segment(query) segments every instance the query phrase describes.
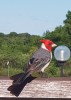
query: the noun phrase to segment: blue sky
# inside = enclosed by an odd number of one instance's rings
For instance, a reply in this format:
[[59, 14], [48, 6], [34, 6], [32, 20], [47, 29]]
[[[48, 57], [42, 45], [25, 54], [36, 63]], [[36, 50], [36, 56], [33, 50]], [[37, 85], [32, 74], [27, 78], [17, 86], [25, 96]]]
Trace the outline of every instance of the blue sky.
[[51, 31], [55, 29], [55, 27], [60, 26], [58, 25], [63, 25], [63, 20], [67, 19], [66, 18], [66, 15], [69, 9], [71, 12], [71, 0], [0, 0], [0, 32], [2, 32], [6, 34], [7, 34], [14, 31], [15, 32], [19, 33], [23, 33], [27, 32], [31, 34], [40, 35], [41, 35], [47, 30]]

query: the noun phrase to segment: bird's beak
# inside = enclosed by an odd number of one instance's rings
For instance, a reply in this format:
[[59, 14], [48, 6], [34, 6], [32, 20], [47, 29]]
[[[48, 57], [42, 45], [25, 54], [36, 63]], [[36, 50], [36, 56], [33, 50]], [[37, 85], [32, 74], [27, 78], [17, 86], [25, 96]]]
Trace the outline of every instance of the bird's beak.
[[52, 44], [52, 47], [58, 46], [56, 44]]

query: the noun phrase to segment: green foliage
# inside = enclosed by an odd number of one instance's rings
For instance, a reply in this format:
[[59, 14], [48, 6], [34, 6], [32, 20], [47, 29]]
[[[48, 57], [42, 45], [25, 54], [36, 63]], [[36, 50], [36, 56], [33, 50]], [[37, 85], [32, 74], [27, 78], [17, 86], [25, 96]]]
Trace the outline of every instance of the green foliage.
[[68, 11], [67, 15], [66, 13], [66, 20], [64, 20], [65, 27], [67, 34], [71, 35], [71, 11]]
[[[37, 45], [38, 40], [42, 37], [38, 36], [33, 36], [27, 33], [22, 33], [18, 34], [15, 32], [9, 32], [11, 33], [6, 35], [1, 33], [0, 36], [1, 34], [0, 39], [0, 75], [4, 75], [2, 74], [6, 75], [7, 73], [6, 74], [7, 68], [7, 63], [9, 60], [9, 65], [11, 69], [10, 70], [11, 74], [12, 72], [11, 73], [12, 68], [14, 70], [14, 69], [18, 70], [18, 69], [23, 71], [25, 69], [24, 66], [26, 65], [27, 61], [28, 59], [29, 61], [31, 54], [32, 56], [33, 51], [34, 53], [35, 51], [38, 47], [38, 43]], [[16, 72], [16, 71], [13, 71], [14, 75]]]
[[46, 73], [48, 77], [59, 77], [60, 76], [60, 72], [59, 68], [54, 60], [53, 59], [48, 67], [45, 71], [45, 73]]
[[8, 35], [8, 36], [13, 37], [17, 36], [17, 33], [15, 32], [10, 32]]
[[0, 32], [0, 37], [4, 37], [4, 33]]
[[19, 68], [14, 68], [10, 67], [9, 70], [9, 74], [8, 72], [8, 68], [0, 68], [0, 76], [8, 76], [9, 75], [10, 76], [23, 72], [23, 70]]

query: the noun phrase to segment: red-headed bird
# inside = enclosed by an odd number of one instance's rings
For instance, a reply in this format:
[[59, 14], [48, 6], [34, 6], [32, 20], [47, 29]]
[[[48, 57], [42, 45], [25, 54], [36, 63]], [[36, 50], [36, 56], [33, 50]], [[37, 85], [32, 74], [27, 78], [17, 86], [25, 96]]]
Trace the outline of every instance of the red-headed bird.
[[40, 48], [33, 54], [28, 63], [26, 67], [26, 72], [25, 73], [19, 74], [19, 77], [14, 79], [16, 80], [12, 83], [14, 84], [7, 89], [10, 91], [11, 91], [11, 93], [17, 96], [18, 96], [20, 92], [19, 93], [20, 89], [18, 89], [21, 85], [25, 83], [26, 86], [25, 80], [30, 78], [27, 78], [34, 72], [44, 72], [45, 68], [48, 67], [49, 64], [52, 58], [52, 48], [56, 46], [57, 45], [50, 40], [44, 39], [42, 40], [39, 41], [42, 43], [42, 44]]

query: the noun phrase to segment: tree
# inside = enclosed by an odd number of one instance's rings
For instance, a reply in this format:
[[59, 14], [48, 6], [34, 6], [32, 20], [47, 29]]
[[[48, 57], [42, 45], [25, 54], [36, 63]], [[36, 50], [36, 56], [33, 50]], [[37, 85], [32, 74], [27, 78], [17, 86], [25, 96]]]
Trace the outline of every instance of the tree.
[[66, 19], [64, 21], [65, 27], [67, 34], [71, 35], [71, 11], [68, 11], [67, 15], [66, 13]]
[[17, 36], [17, 33], [15, 32], [11, 32], [10, 31], [9, 36]]
[[4, 37], [4, 33], [0, 32], [0, 37]]
[[50, 34], [50, 31], [48, 29], [47, 31], [43, 33], [43, 37], [48, 37], [48, 34]]

